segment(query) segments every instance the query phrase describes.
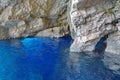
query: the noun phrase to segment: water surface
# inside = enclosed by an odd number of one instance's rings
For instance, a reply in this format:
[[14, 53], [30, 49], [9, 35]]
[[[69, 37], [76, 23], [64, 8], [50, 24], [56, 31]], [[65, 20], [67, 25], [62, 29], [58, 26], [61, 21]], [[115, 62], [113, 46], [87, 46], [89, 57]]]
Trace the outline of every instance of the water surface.
[[117, 67], [117, 71], [115, 74], [114, 70], [109, 69], [105, 64], [111, 58], [106, 59], [107, 61], [104, 60], [104, 56], [102, 57], [88, 55], [85, 53], [71, 53], [69, 52], [69, 48], [72, 42], [72, 39], [69, 37], [64, 37], [60, 38], [26, 38], [22, 39], [6, 40], [1, 40], [0, 43], [0, 80], [120, 80], [119, 71], [119, 67]]

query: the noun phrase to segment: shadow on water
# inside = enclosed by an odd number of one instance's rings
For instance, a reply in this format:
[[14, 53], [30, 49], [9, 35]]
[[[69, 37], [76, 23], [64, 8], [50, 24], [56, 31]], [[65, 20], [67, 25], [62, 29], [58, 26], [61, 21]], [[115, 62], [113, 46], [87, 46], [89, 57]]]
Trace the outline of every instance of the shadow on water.
[[[120, 61], [119, 58], [117, 61], [119, 62], [116, 62], [116, 55], [115, 57], [107, 56], [102, 55], [102, 57], [99, 56], [99, 57], [95, 54], [90, 54], [93, 52], [75, 53], [70, 53], [68, 48], [70, 47], [72, 41], [70, 37], [65, 37], [61, 38], [57, 38], [59, 39], [53, 38], [27, 38], [19, 40], [18, 39], [12, 40], [1, 40], [0, 43], [0, 80], [120, 80], [119, 72], [119, 66], [117, 66]], [[111, 64], [115, 64], [115, 66], [111, 66]], [[109, 68], [110, 66], [110, 70]]]

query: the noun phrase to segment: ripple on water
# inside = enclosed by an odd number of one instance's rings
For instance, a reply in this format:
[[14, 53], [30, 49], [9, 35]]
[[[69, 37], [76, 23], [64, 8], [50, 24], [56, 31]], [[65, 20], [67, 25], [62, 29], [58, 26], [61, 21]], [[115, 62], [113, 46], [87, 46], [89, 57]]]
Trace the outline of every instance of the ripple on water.
[[0, 43], [0, 80], [120, 80], [120, 76], [119, 64], [120, 60], [118, 55], [113, 57], [113, 54], [106, 54], [101, 57], [100, 57], [97, 55], [91, 54], [91, 52], [77, 53], [71, 53], [69, 52], [69, 48], [71, 44], [72, 40], [70, 37], [65, 37], [61, 38], [30, 38], [9, 40], [1, 40]]

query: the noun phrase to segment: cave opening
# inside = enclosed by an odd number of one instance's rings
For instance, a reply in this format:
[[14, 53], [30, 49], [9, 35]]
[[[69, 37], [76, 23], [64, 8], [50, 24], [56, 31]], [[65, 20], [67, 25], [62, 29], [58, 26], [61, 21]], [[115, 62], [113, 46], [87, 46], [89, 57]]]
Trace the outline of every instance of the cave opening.
[[100, 39], [95, 46], [93, 52], [96, 53], [100, 54], [104, 54], [105, 50], [107, 46], [107, 42], [108, 34], [104, 36], [100, 38]]

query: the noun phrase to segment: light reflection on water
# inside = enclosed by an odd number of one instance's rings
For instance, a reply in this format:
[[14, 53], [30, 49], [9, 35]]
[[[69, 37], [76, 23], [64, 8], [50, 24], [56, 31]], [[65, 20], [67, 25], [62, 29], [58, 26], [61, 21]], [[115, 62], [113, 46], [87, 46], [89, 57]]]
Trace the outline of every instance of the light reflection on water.
[[[111, 57], [104, 56], [100, 57], [93, 54], [94, 55], [83, 53], [71, 53], [69, 52], [69, 48], [71, 44], [72, 41], [70, 37], [64, 37], [62, 38], [57, 38], [59, 39], [53, 38], [27, 38], [19, 40], [15, 39], [16, 40], [1, 40], [0, 43], [0, 80], [120, 80], [119, 72], [119, 67], [115, 68], [116, 70], [117, 68], [117, 74], [115, 73], [116, 71], [110, 69], [111, 62], [116, 61]], [[115, 63], [115, 64], [119, 65], [120, 64]], [[120, 62], [119, 59], [117, 61]]]
[[62, 38], [27, 38], [23, 39], [5, 40], [0, 40], [0, 80], [52, 80], [52, 76], [54, 72], [55, 68], [55, 64], [57, 63], [57, 59], [60, 53], [60, 51], [65, 49], [65, 48], [70, 46], [71, 42], [72, 41], [70, 37], [64, 37]]
[[[109, 67], [104, 65], [109, 63], [104, 60], [105, 59], [106, 59], [106, 55], [104, 58], [101, 54], [98, 58], [98, 55], [91, 54], [87, 54], [92, 52], [86, 52], [84, 53], [70, 53], [65, 55], [64, 53], [62, 56], [64, 55], [64, 57], [59, 57], [60, 61], [61, 62], [57, 64], [57, 68], [55, 68], [60, 70], [56, 70], [56, 77], [60, 77], [56, 80], [120, 80], [120, 74], [116, 74], [115, 75], [114, 70], [109, 69]], [[120, 67], [119, 68], [117, 71], [120, 72]], [[108, 59], [107, 60], [112, 60], [110, 59], [112, 58]], [[119, 59], [118, 63], [120, 61]], [[119, 58], [118, 56], [117, 58]], [[118, 65], [120, 66], [120, 64]]]

